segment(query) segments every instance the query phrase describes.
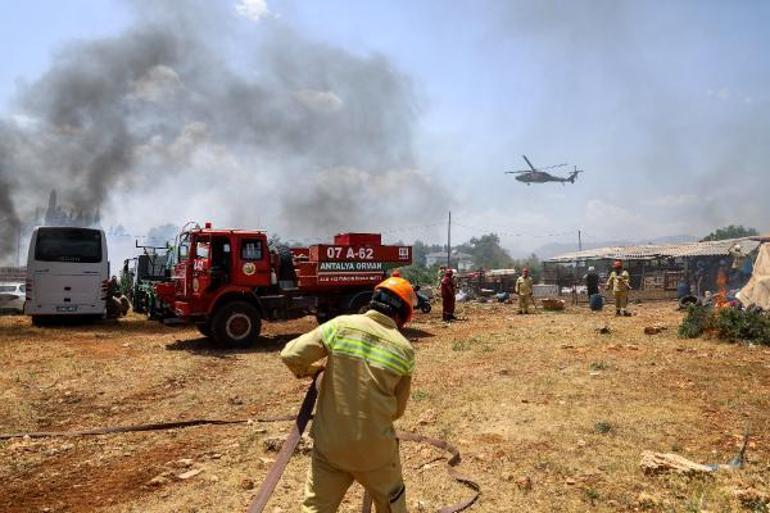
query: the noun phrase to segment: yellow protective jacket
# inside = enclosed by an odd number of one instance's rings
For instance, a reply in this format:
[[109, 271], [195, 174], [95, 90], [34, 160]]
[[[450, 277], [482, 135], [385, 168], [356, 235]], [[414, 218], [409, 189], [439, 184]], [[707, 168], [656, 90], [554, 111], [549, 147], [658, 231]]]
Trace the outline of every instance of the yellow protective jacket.
[[619, 276], [617, 271], [612, 271], [608, 279], [606, 287], [614, 293], [628, 291], [630, 288], [630, 276], [627, 270], [623, 270]]
[[403, 415], [410, 393], [411, 377], [415, 364], [413, 347], [400, 333], [392, 318], [375, 311], [370, 311], [364, 314], [340, 316], [289, 342], [281, 352], [281, 359], [297, 377], [312, 375], [321, 367], [315, 363], [327, 356], [323, 379], [320, 387], [317, 408], [311, 430], [316, 450], [328, 461], [338, 468], [349, 471], [370, 471], [390, 463], [399, 453], [393, 421]]
[[515, 293], [522, 296], [528, 296], [532, 294], [533, 290], [533, 279], [529, 276], [525, 278], [524, 276], [520, 276], [517, 280], [515, 284]]

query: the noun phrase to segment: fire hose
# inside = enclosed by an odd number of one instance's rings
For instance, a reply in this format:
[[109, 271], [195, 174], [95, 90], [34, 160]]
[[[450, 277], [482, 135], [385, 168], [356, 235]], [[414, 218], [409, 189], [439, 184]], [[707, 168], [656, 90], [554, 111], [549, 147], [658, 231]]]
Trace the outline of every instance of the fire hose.
[[[297, 417], [290, 415], [251, 419], [199, 419], [97, 428], [77, 431], [50, 431], [24, 432], [0, 434], [0, 440], [25, 437], [31, 438], [91, 436], [118, 433], [152, 431], [190, 427], [204, 425], [229, 425], [256, 422], [273, 422], [295, 420], [294, 424], [276, 459], [246, 513], [261, 513], [264, 509], [297, 446], [308, 423], [312, 418], [317, 395], [317, 377], [311, 384], [304, 398]], [[476, 502], [480, 494], [480, 486], [472, 479], [459, 473], [455, 468], [461, 461], [461, 456], [457, 448], [445, 441], [410, 432], [397, 432], [398, 440], [427, 444], [446, 451], [452, 456], [447, 463], [447, 472], [450, 477], [473, 491], [470, 496], [455, 504], [440, 508], [437, 513], [457, 513], [466, 509]], [[361, 513], [371, 513], [371, 497], [365, 492]]]
[[[292, 430], [283, 444], [277, 457], [246, 513], [262, 513], [272, 493], [287, 465], [308, 423], [312, 417], [312, 412], [316, 401], [321, 373], [318, 373], [309, 387]], [[398, 440], [428, 444], [448, 452], [452, 455], [447, 464], [447, 473], [456, 481], [473, 490], [473, 494], [467, 498], [455, 504], [440, 508], [437, 513], [457, 513], [463, 511], [475, 503], [480, 494], [480, 486], [475, 481], [461, 474], [454, 469], [462, 460], [458, 449], [445, 441], [424, 436], [419, 434], [406, 432], [397, 432]], [[371, 513], [371, 497], [365, 492], [361, 513]]]

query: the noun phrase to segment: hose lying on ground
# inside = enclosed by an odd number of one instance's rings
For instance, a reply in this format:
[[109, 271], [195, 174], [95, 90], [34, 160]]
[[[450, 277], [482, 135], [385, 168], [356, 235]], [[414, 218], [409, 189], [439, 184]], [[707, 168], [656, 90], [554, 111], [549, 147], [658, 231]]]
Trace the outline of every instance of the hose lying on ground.
[[[271, 469], [254, 501], [248, 511], [252, 513], [262, 511], [271, 493], [278, 481], [306, 423], [310, 418], [315, 397], [305, 399], [299, 416], [290, 415], [251, 419], [199, 419], [97, 428], [78, 431], [43, 431], [0, 434], [0, 440], [25, 437], [32, 438], [93, 436], [106, 434], [163, 430], [184, 428], [205, 425], [225, 425], [287, 421], [296, 420], [295, 425], [281, 451], [286, 457], [286, 461], [279, 469]], [[476, 502], [480, 494], [480, 485], [470, 478], [459, 473], [454, 468], [461, 462], [461, 456], [457, 448], [445, 441], [410, 432], [397, 432], [398, 440], [428, 444], [448, 452], [451, 456], [447, 463], [447, 473], [454, 480], [473, 490], [472, 495], [456, 504], [440, 508], [437, 513], [457, 513], [466, 509]], [[368, 511], [366, 500], [363, 506], [363, 511]], [[311, 384], [311, 389], [316, 388]]]
[[234, 419], [230, 420], [214, 419], [195, 419], [183, 421], [162, 422], [156, 423], [111, 427], [97, 428], [79, 431], [49, 431], [12, 433], [0, 434], [0, 440], [25, 437], [32, 438], [59, 437], [70, 437], [89, 436], [116, 433], [151, 431], [182, 428], [204, 425], [218, 425], [241, 424], [252, 422], [272, 422], [293, 420], [295, 417], [291, 415], [257, 419]]

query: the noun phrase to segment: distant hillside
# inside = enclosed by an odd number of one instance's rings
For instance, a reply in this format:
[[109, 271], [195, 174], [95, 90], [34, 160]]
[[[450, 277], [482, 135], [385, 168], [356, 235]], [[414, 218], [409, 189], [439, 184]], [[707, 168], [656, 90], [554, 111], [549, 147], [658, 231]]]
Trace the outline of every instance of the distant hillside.
[[[673, 243], [694, 242], [699, 240], [699, 238], [691, 235], [675, 235], [673, 236], [665, 236], [652, 239], [634, 240], [614, 240], [595, 242], [584, 242], [582, 246], [584, 250], [592, 249], [610, 246], [620, 246], [640, 244], [664, 244]], [[577, 243], [569, 243], [555, 242], [546, 244], [538, 248], [533, 252], [541, 259], [545, 259], [567, 253], [577, 251]]]

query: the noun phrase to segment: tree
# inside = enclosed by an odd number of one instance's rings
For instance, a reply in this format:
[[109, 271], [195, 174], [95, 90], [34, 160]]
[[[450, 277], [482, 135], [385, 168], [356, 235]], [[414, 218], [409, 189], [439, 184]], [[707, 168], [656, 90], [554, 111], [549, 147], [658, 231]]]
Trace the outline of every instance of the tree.
[[435, 285], [436, 278], [436, 274], [435, 270], [427, 268], [422, 265], [413, 265], [400, 268], [402, 277], [408, 280], [414, 285], [419, 285], [423, 286], [428, 285]]
[[466, 252], [472, 255], [475, 266], [487, 269], [506, 268], [511, 267], [513, 263], [513, 259], [507, 251], [500, 246], [500, 240], [498, 234], [491, 233], [476, 237], [471, 238], [468, 243], [457, 246], [456, 250], [460, 252]]
[[524, 268], [528, 268], [530, 272], [530, 275], [535, 283], [539, 283], [541, 281], [542, 271], [542, 261], [533, 253], [525, 259], [518, 259], [513, 262], [514, 267], [519, 271]]
[[732, 225], [731, 225], [718, 229], [703, 238], [702, 241], [715, 241], [738, 238], [759, 235], [758, 231], [753, 228], [746, 228], [742, 225]]
[[447, 249], [445, 247], [437, 244], [429, 245], [417, 239], [412, 246], [412, 260], [414, 265], [422, 266], [426, 266], [426, 254], [437, 252]]

